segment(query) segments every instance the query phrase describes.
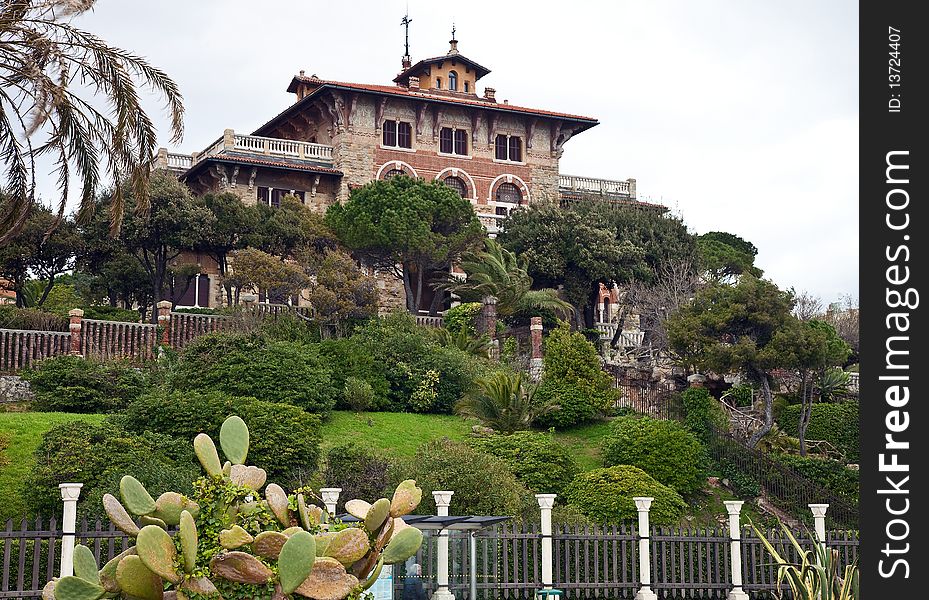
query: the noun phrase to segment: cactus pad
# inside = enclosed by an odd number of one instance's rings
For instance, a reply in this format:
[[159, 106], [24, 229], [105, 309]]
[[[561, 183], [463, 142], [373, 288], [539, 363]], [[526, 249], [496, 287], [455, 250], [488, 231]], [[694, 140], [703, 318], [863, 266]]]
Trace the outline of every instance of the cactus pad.
[[219, 536], [219, 542], [222, 547], [228, 550], [232, 550], [253, 542], [254, 538], [245, 529], [238, 525], [235, 525], [231, 528], [220, 531]]
[[105, 590], [101, 586], [76, 576], [67, 576], [58, 580], [54, 591], [56, 600], [97, 600], [105, 594]]
[[151, 515], [144, 515], [140, 517], [139, 521], [142, 526], [153, 525], [159, 527], [163, 529], [167, 529], [167, 524], [161, 519]]
[[186, 573], [192, 573], [196, 565], [198, 546], [198, 534], [194, 518], [189, 511], [183, 510], [180, 515], [179, 522], [179, 530], [178, 534], [180, 541], [184, 569]]
[[351, 527], [337, 532], [330, 541], [325, 550], [325, 556], [333, 558], [337, 560], [344, 565], [348, 566], [355, 562], [365, 555], [369, 551], [370, 546], [367, 534], [361, 528]]
[[180, 515], [183, 510], [190, 512], [195, 518], [199, 510], [197, 503], [176, 492], [164, 492], [156, 501], [156, 510], [151, 516], [156, 517], [164, 521], [166, 524], [175, 526], [179, 524]]
[[156, 510], [155, 501], [142, 484], [136, 479], [130, 475], [126, 475], [121, 478], [119, 486], [124, 506], [132, 513], [136, 515], [148, 515]]
[[249, 447], [249, 431], [247, 426], [243, 420], [237, 416], [230, 416], [223, 423], [220, 430], [220, 444], [226, 458], [235, 465], [243, 465], [246, 459]]
[[114, 495], [106, 493], [103, 497], [103, 503], [104, 509], [108, 517], [116, 528], [130, 536], [134, 537], [138, 534], [139, 528], [128, 513], [125, 508]]
[[396, 564], [404, 561], [415, 554], [419, 549], [423, 541], [423, 534], [419, 529], [412, 527], [395, 532], [386, 547], [383, 553], [382, 558], [386, 564]]
[[233, 551], [217, 555], [210, 561], [210, 569], [212, 573], [219, 577], [236, 583], [257, 584], [268, 582], [274, 575], [270, 568], [253, 556], [244, 552]]
[[73, 571], [74, 575], [96, 585], [100, 585], [100, 580], [96, 560], [91, 550], [85, 545], [79, 544], [74, 547], [73, 560]]
[[114, 557], [108, 562], [107, 562], [99, 572], [100, 581], [102, 586], [107, 593], [118, 593], [120, 588], [116, 580], [116, 573], [119, 562], [127, 556], [136, 555], [135, 547], [132, 547]]
[[308, 578], [294, 591], [298, 594], [316, 600], [343, 600], [359, 583], [357, 578], [347, 573], [344, 566], [334, 558], [317, 558]]
[[205, 577], [195, 577], [184, 580], [180, 587], [183, 592], [190, 592], [202, 596], [211, 596], [219, 592], [211, 580]]
[[278, 560], [278, 568], [282, 592], [287, 595], [292, 594], [310, 574], [316, 558], [316, 546], [314, 537], [306, 531], [296, 533], [288, 539], [281, 549]]
[[232, 482], [236, 485], [242, 486], [257, 491], [265, 484], [267, 477], [266, 471], [256, 466], [232, 465], [229, 472], [229, 476]]
[[131, 555], [122, 559], [117, 566], [116, 575], [116, 580], [123, 594], [142, 600], [162, 600], [164, 595], [163, 590], [163, 584], [161, 578], [148, 569], [141, 560], [139, 556]]
[[289, 538], [281, 532], [273, 531], [265, 531], [260, 533], [256, 536], [252, 546], [254, 553], [264, 558], [272, 560], [277, 560], [283, 546]]
[[265, 495], [268, 507], [278, 520], [285, 528], [291, 526], [291, 517], [289, 507], [289, 501], [287, 495], [279, 485], [273, 483], [267, 485], [265, 489]]
[[384, 521], [388, 518], [391, 505], [391, 502], [385, 498], [381, 498], [372, 504], [364, 520], [365, 526], [369, 531], [373, 532], [377, 530], [383, 525]]
[[390, 511], [390, 515], [394, 517], [401, 517], [412, 512], [417, 507], [421, 500], [422, 496], [422, 489], [417, 487], [415, 480], [405, 480], [398, 485], [391, 501]]
[[136, 551], [143, 564], [151, 571], [162, 578], [176, 584], [182, 580], [183, 576], [177, 573], [174, 566], [177, 553], [174, 543], [170, 535], [163, 529], [154, 525], [147, 525], [141, 529], [137, 537]]
[[208, 474], [213, 477], [218, 477], [222, 476], [222, 468], [216, 448], [214, 443], [210, 436], [200, 432], [195, 438], [193, 443], [195, 453], [201, 465]]
[[346, 512], [359, 519], [365, 519], [366, 516], [371, 507], [371, 504], [363, 500], [357, 499], [353, 499], [345, 502], [345, 508]]
[[373, 586], [379, 577], [382, 571], [384, 564], [383, 558], [377, 562], [375, 567], [367, 577], [361, 584], [362, 590], [366, 590]]

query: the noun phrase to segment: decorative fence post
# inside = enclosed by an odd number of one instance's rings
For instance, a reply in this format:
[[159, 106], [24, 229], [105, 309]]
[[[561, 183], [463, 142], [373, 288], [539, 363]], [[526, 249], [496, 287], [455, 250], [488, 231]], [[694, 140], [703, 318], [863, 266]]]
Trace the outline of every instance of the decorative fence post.
[[536, 381], [541, 377], [543, 365], [542, 344], [542, 338], [543, 326], [541, 317], [531, 317], [530, 333], [531, 345], [530, 372], [530, 377]]
[[63, 502], [62, 536], [61, 549], [61, 562], [60, 577], [73, 576], [73, 556], [75, 544], [76, 522], [76, 506], [83, 483], [64, 483], [59, 485], [60, 491]]
[[[448, 588], [449, 576], [449, 545], [448, 532], [443, 528], [439, 534], [437, 549], [437, 581], [438, 587], [432, 596], [432, 600], [454, 600], [454, 596]], [[432, 491], [439, 516], [448, 516], [451, 498], [454, 493], [453, 491]]]
[[650, 506], [654, 498], [650, 497], [633, 497], [638, 513], [639, 543], [639, 575], [641, 586], [635, 596], [635, 600], [657, 600], [657, 595], [651, 590], [650, 555], [649, 514]]
[[171, 314], [172, 303], [168, 300], [162, 300], [157, 303], [157, 316], [158, 326], [162, 328], [162, 335], [161, 344], [165, 346], [170, 346]]
[[825, 548], [826, 544], [825, 515], [830, 504], [809, 504], [808, 506], [813, 514], [814, 520], [814, 527], [815, 533], [821, 546]]
[[337, 504], [342, 488], [334, 487], [332, 488], [321, 488], [320, 491], [322, 498], [327, 510], [332, 516], [336, 516]]
[[727, 599], [730, 600], [748, 600], [749, 596], [743, 591], [741, 539], [740, 511], [744, 503], [743, 501], [724, 501], [728, 513], [730, 544], [731, 575], [733, 588], [729, 593]]
[[481, 326], [481, 333], [487, 334], [491, 343], [491, 348], [489, 353], [492, 359], [496, 360], [499, 359], [499, 342], [497, 338], [497, 298], [493, 296], [487, 296], [482, 299]]
[[82, 309], [76, 308], [70, 310], [68, 314], [69, 318], [70, 344], [70, 354], [75, 355], [81, 355], [82, 318], [84, 313]]
[[543, 588], [550, 589], [553, 587], [553, 568], [552, 511], [556, 494], [536, 494], [535, 496], [539, 504], [541, 515], [541, 530], [542, 580]]

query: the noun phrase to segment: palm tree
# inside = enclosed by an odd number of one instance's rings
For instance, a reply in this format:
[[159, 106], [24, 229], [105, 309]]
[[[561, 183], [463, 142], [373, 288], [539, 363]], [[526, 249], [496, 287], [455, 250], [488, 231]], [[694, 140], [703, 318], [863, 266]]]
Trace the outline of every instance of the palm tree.
[[506, 249], [493, 239], [488, 238], [482, 251], [465, 254], [460, 265], [468, 277], [463, 281], [452, 276], [449, 280], [439, 286], [466, 299], [479, 300], [489, 295], [497, 298], [497, 314], [502, 317], [507, 317], [523, 311], [540, 310], [549, 310], [565, 317], [570, 316], [574, 309], [570, 304], [559, 297], [557, 291], [552, 289], [532, 290], [533, 279], [528, 275], [526, 261], [518, 259], [516, 254]]
[[443, 327], [434, 330], [434, 337], [439, 345], [445, 347], [453, 347], [475, 356], [487, 357], [489, 348], [491, 347], [490, 338], [486, 334], [475, 337], [471, 336], [465, 328], [455, 331], [451, 331]]
[[[0, 4], [0, 165], [6, 173], [6, 181], [1, 183], [12, 200], [0, 218], [0, 244], [6, 243], [19, 231], [35, 203], [36, 158], [48, 156], [53, 163], [61, 196], [58, 205], [59, 220], [63, 215], [73, 175], [79, 180], [81, 192], [79, 219], [84, 223], [94, 210], [94, 195], [102, 183], [110, 183], [114, 198], [110, 212], [111, 231], [118, 231], [123, 213], [123, 183], [130, 183], [143, 213], [147, 208], [147, 181], [157, 148], [155, 125], [140, 104], [139, 87], [150, 88], [164, 99], [171, 124], [171, 143], [179, 142], [183, 133], [183, 100], [175, 82], [140, 56], [109, 45], [105, 41], [70, 24], [73, 18], [92, 9], [97, 0], [9, 0]], [[111, 181], [102, 181], [104, 172]]]
[[521, 373], [498, 371], [489, 376], [477, 379], [473, 390], [456, 404], [456, 412], [461, 415], [479, 419], [484, 425], [502, 433], [510, 433], [514, 431], [528, 429], [536, 418], [561, 408], [555, 404], [536, 405], [532, 402], [536, 386], [532, 384], [526, 384]]

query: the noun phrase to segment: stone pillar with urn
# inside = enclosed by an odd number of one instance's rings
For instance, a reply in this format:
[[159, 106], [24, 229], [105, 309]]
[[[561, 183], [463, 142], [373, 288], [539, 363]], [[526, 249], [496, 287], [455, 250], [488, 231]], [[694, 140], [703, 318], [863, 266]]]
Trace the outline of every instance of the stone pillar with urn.
[[530, 376], [534, 381], [538, 381], [541, 377], [543, 368], [542, 340], [543, 329], [542, 317], [531, 317], [530, 332], [531, 349], [530, 366]]
[[[448, 587], [449, 581], [449, 543], [448, 532], [443, 529], [439, 534], [437, 548], [437, 569], [436, 578], [438, 587], [432, 596], [432, 600], [455, 600], [454, 595], [450, 591]], [[454, 493], [453, 491], [432, 491], [437, 510], [437, 516], [448, 516], [451, 498]]]
[[336, 516], [337, 504], [342, 488], [334, 487], [328, 488], [321, 488], [320, 492], [323, 501], [329, 514], [332, 516]]
[[650, 497], [634, 497], [633, 500], [636, 506], [638, 514], [639, 577], [641, 585], [635, 596], [635, 600], [657, 600], [657, 596], [651, 588], [650, 555], [649, 514], [650, 506], [654, 498]]
[[728, 517], [730, 544], [730, 554], [731, 576], [733, 588], [727, 596], [727, 600], [748, 600], [749, 596], [742, 588], [743, 582], [742, 571], [741, 535], [740, 512], [744, 502], [742, 501], [724, 501], [728, 513]]

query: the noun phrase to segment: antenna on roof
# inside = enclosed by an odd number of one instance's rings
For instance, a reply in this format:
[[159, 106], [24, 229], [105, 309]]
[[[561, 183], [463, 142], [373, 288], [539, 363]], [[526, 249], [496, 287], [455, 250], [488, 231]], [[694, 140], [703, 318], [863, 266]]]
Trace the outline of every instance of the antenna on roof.
[[405, 52], [402, 61], [402, 66], [404, 70], [411, 66], [411, 59], [409, 51], [409, 25], [412, 21], [408, 15], [408, 8], [407, 12], [401, 21], [401, 25], [405, 26]]
[[456, 39], [456, 29], [454, 21], [453, 22], [452, 29], [451, 31], [452, 35], [452, 39]]

